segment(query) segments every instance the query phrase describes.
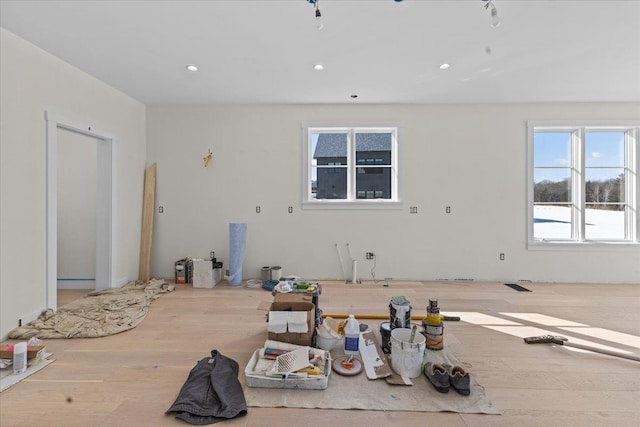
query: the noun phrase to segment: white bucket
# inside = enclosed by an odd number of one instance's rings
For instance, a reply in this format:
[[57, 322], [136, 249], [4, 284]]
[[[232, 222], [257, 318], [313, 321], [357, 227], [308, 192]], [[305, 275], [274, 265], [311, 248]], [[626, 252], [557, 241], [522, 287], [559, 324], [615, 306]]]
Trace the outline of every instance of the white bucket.
[[416, 378], [420, 376], [422, 371], [423, 358], [425, 349], [425, 338], [421, 333], [416, 332], [413, 343], [409, 343], [412, 329], [406, 328], [396, 328], [391, 331], [391, 366], [396, 373], [402, 376], [410, 378]]
[[318, 334], [316, 337], [317, 347], [323, 350], [328, 351], [333, 350], [331, 349], [337, 348], [344, 342], [344, 338], [325, 337]]

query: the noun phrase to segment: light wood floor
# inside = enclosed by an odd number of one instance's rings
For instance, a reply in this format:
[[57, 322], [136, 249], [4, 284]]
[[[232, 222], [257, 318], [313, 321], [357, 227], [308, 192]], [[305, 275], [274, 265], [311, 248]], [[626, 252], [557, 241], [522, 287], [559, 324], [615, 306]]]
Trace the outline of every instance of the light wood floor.
[[[261, 347], [266, 337], [265, 313], [256, 309], [260, 301], [272, 299], [270, 293], [258, 288], [232, 287], [223, 282], [213, 289], [196, 289], [182, 285], [154, 302], [146, 319], [136, 329], [110, 337], [90, 339], [52, 340], [45, 342], [47, 350], [55, 354], [56, 362], [0, 394], [0, 426], [153, 426], [188, 425], [163, 413], [173, 402], [192, 367], [213, 349], [237, 361], [242, 370], [254, 349]], [[445, 337], [451, 333], [461, 344], [460, 359], [471, 364], [471, 371], [502, 415], [401, 412], [250, 408], [246, 417], [225, 422], [224, 426], [340, 426], [344, 425], [403, 426], [636, 426], [640, 425], [640, 363], [593, 353], [577, 352], [551, 345], [525, 345], [521, 338], [463, 321], [446, 323]], [[387, 314], [390, 296], [404, 295], [412, 302], [413, 314], [422, 314], [429, 298], [437, 298], [444, 312], [477, 312], [534, 326], [640, 354], [640, 285], [522, 284], [533, 292], [518, 292], [499, 283], [453, 282], [391, 282], [389, 287], [371, 283], [354, 285], [335, 282], [322, 282], [323, 290], [319, 306], [326, 313]], [[622, 339], [626, 344], [612, 342], [505, 316], [498, 313], [537, 313], [621, 333], [611, 339]], [[59, 291], [58, 300], [61, 305], [83, 295], [83, 291]], [[380, 320], [364, 321], [377, 328]]]

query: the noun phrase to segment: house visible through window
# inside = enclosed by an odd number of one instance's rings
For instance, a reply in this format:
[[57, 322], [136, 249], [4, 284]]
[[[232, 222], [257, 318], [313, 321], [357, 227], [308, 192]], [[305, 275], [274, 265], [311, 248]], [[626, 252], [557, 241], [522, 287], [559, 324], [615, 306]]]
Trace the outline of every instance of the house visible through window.
[[306, 128], [305, 189], [304, 200], [307, 205], [353, 204], [359, 202], [387, 204], [397, 202], [397, 128], [321, 128]]
[[529, 136], [529, 151], [531, 158], [529, 164], [529, 245], [560, 243], [640, 243], [638, 211], [638, 126], [561, 126], [530, 123]]

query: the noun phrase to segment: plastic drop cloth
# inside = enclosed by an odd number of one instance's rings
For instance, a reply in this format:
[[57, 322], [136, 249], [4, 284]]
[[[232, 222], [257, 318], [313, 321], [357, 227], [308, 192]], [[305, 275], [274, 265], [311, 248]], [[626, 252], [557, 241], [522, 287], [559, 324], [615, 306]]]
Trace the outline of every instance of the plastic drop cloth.
[[111, 335], [131, 329], [137, 326], [145, 317], [152, 301], [158, 298], [163, 294], [174, 290], [176, 286], [157, 279], [152, 279], [148, 282], [138, 281], [129, 283], [119, 288], [111, 288], [90, 293], [84, 297], [63, 306], [56, 311], [49, 309], [45, 311], [35, 320], [24, 326], [17, 328], [10, 332], [9, 338], [16, 339], [27, 339], [34, 337], [46, 339], [99, 337]]

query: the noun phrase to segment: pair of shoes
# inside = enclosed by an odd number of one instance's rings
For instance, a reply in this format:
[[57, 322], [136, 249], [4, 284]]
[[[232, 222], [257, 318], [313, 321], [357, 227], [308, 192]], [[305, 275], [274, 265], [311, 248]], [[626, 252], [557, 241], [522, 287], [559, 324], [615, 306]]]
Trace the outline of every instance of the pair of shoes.
[[459, 394], [467, 396], [470, 394], [470, 374], [460, 366], [454, 366], [447, 364], [441, 364], [429, 362], [425, 366], [424, 375], [440, 393], [447, 393], [452, 386]]

